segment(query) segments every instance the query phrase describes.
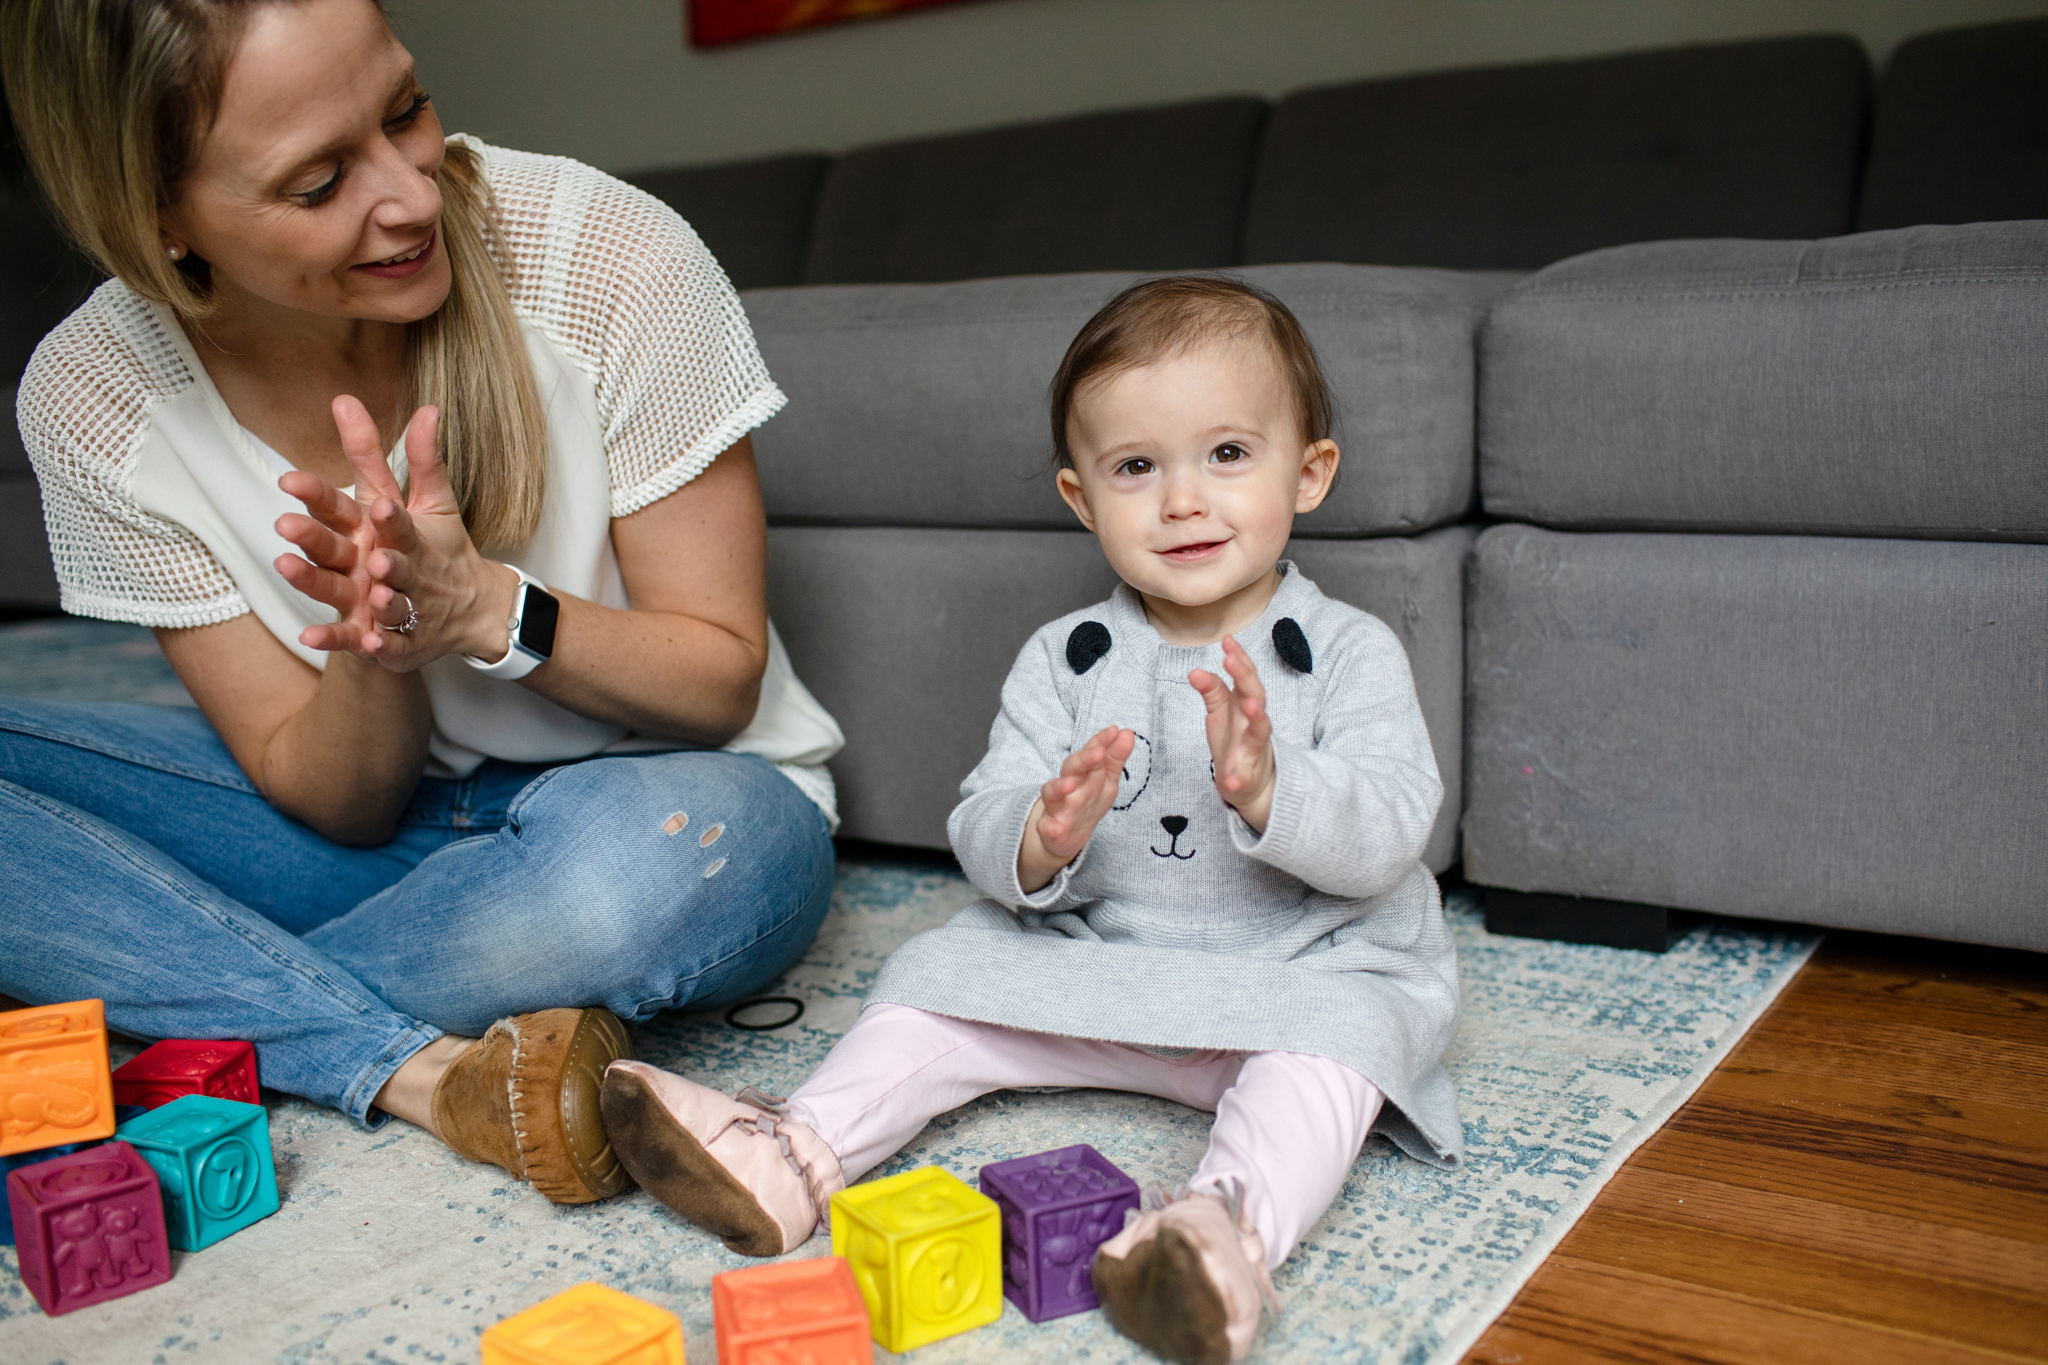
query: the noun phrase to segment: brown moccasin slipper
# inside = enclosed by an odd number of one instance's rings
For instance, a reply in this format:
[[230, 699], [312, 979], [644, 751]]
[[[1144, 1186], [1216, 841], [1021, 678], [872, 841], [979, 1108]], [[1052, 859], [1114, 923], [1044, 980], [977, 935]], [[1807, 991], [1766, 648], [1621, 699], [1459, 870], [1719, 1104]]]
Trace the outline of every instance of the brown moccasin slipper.
[[605, 1068], [614, 1060], [634, 1055], [624, 1026], [609, 1010], [562, 1008], [499, 1020], [449, 1067], [432, 1094], [432, 1118], [444, 1142], [460, 1156], [496, 1164], [559, 1204], [587, 1203], [619, 1193], [633, 1183], [608, 1143], [599, 1104]]
[[1132, 1248], [1125, 1258], [1097, 1255], [1092, 1264], [1092, 1284], [1114, 1329], [1166, 1359], [1191, 1365], [1226, 1365], [1232, 1358], [1225, 1307], [1204, 1266], [1200, 1251], [1176, 1230], [1168, 1226]]

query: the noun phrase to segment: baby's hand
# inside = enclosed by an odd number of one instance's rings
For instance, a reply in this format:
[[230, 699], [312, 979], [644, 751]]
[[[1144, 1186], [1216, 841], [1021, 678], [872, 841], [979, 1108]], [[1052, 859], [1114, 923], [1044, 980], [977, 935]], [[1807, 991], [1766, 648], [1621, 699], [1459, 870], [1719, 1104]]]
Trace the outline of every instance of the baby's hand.
[[1263, 834], [1270, 813], [1275, 777], [1270, 724], [1263, 687], [1248, 654], [1234, 638], [1224, 638], [1225, 667], [1235, 685], [1235, 690], [1215, 675], [1200, 669], [1190, 672], [1189, 681], [1201, 695], [1206, 708], [1206, 733], [1213, 760], [1215, 784], [1223, 800], [1234, 808], [1253, 830]]
[[1044, 784], [1031, 812], [1017, 858], [1020, 887], [1028, 894], [1044, 888], [1086, 845], [1100, 819], [1114, 803], [1123, 769], [1137, 740], [1134, 732], [1109, 726], [1064, 760], [1058, 776]]

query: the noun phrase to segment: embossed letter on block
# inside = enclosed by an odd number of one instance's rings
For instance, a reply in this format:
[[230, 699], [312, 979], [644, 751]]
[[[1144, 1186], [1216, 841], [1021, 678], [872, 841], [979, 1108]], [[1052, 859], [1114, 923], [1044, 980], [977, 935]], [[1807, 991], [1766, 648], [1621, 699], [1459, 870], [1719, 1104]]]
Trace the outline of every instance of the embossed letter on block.
[[246, 1041], [163, 1040], [155, 1044], [113, 1072], [112, 1087], [116, 1103], [154, 1109], [190, 1093], [247, 1103], [260, 1103], [255, 1048]]
[[128, 1144], [119, 1141], [10, 1171], [5, 1184], [19, 1246], [19, 1267], [24, 1286], [51, 1317], [164, 1283], [172, 1277], [159, 1184], [152, 1170]]
[[166, 1220], [173, 1249], [198, 1251], [278, 1211], [279, 1203], [266, 1111], [260, 1106], [199, 1095], [187, 1095], [121, 1124], [119, 1136], [133, 1145], [155, 1170], [163, 1189]]
[[1004, 1294], [1034, 1323], [1099, 1307], [1090, 1272], [1096, 1247], [1123, 1230], [1126, 1211], [1140, 1205], [1138, 1184], [1088, 1144], [1080, 1144], [981, 1167], [979, 1181], [982, 1192], [995, 1200], [1002, 1213]]
[[759, 1266], [720, 1274], [711, 1281], [719, 1365], [869, 1365], [873, 1355], [869, 1314], [847, 1261], [831, 1256]]
[[0, 1013], [0, 1156], [112, 1136], [115, 1124], [102, 1000], [94, 999]]
[[995, 1204], [940, 1168], [927, 1167], [851, 1187], [833, 1196], [830, 1215], [833, 1253], [847, 1258], [870, 1314], [874, 1339], [889, 1351], [902, 1352], [994, 1321], [1001, 1316], [1000, 1215]]
[[624, 1292], [592, 1281], [581, 1283], [487, 1329], [481, 1337], [481, 1365], [685, 1365], [685, 1350], [680, 1322], [675, 1314]]

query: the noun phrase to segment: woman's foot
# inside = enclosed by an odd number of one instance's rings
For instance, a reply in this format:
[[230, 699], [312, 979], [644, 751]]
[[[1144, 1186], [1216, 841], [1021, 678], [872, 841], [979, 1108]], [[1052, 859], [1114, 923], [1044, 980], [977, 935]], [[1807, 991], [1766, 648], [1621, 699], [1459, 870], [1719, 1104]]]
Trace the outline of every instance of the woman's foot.
[[604, 1121], [620, 1161], [638, 1183], [680, 1217], [721, 1237], [728, 1248], [742, 1255], [769, 1257], [794, 1249], [813, 1234], [832, 1194], [845, 1187], [838, 1159], [808, 1126], [780, 1117], [780, 1102], [746, 1088], [737, 1099], [635, 1060], [612, 1063], [604, 1078], [601, 1103]]
[[624, 1025], [609, 1010], [563, 1008], [504, 1018], [447, 1062], [431, 1092], [426, 1125], [458, 1155], [498, 1165], [557, 1203], [587, 1203], [621, 1192], [632, 1183], [607, 1141], [600, 1110], [600, 1091], [605, 1070], [614, 1060], [633, 1055]]
[[1277, 1306], [1260, 1235], [1233, 1216], [1230, 1204], [1218, 1194], [1191, 1194], [1138, 1214], [1119, 1235], [1100, 1246], [1092, 1264], [1093, 1285], [1111, 1323], [1121, 1333], [1167, 1359], [1195, 1365], [1225, 1365], [1247, 1356], [1259, 1329], [1262, 1305]]

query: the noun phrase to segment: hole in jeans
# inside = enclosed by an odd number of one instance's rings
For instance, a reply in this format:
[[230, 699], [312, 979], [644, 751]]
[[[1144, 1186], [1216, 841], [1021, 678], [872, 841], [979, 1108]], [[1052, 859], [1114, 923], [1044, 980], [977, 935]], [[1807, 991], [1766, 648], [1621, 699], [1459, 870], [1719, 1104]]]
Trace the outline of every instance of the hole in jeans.
[[709, 879], [714, 876], [726, 865], [726, 861], [723, 857], [714, 861], [705, 871], [702, 875], [703, 879]]
[[689, 816], [683, 812], [677, 812], [669, 816], [661, 827], [664, 834], [673, 836], [681, 832], [689, 824]]
[[717, 841], [724, 831], [725, 827], [722, 823], [712, 825], [700, 838], [700, 847], [708, 847]]

